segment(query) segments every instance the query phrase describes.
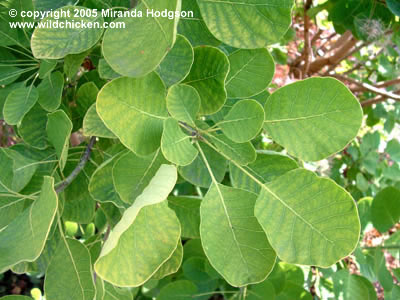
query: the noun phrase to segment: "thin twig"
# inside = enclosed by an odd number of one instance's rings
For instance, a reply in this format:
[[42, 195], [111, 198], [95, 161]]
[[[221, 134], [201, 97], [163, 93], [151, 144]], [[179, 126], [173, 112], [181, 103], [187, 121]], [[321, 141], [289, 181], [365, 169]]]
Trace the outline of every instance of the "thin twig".
[[395, 94], [376, 87], [372, 85], [365, 83], [359, 82], [351, 78], [342, 75], [334, 74], [335, 75], [330, 75], [342, 81], [346, 81], [355, 85], [363, 88], [367, 91], [369, 91], [378, 95], [398, 101], [400, 101], [400, 95]]
[[303, 79], [308, 76], [307, 75], [309, 70], [311, 55], [312, 54], [311, 50], [310, 31], [309, 32], [310, 26], [310, 19], [307, 13], [310, 8], [312, 4], [312, 0], [304, 0], [304, 43], [305, 41], [303, 54], [304, 60], [304, 65], [302, 75]]
[[[400, 78], [396, 79], [386, 81], [380, 82], [379, 82], [373, 85], [374, 87], [379, 88], [383, 88], [391, 86], [400, 84]], [[355, 92], [360, 92], [365, 91], [365, 88], [362, 87], [358, 87], [354, 89], [351, 89]]]
[[385, 246], [384, 245], [380, 246], [376, 246], [374, 247], [366, 246], [362, 247], [362, 249], [400, 249], [400, 245], [389, 245]]
[[92, 150], [93, 147], [96, 141], [96, 137], [91, 137], [89, 144], [88, 144], [84, 153], [75, 169], [73, 170], [69, 176], [56, 187], [56, 191], [58, 194], [60, 193], [68, 187], [79, 174], [83, 169], [88, 161], [89, 161]]
[[[354, 67], [342, 74], [346, 75], [351, 73], [359, 69], [364, 66], [365, 62], [358, 62]], [[371, 61], [373, 60], [383, 52], [384, 48], [383, 48], [379, 50], [379, 51], [372, 55], [368, 57], [367, 61]]]

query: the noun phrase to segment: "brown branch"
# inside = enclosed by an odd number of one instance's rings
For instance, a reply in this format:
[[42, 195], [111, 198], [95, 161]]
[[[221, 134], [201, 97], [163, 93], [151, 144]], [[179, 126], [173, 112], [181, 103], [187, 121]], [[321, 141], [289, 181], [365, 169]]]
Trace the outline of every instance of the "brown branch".
[[312, 52], [311, 51], [310, 30], [310, 19], [307, 13], [310, 8], [312, 4], [312, 0], [304, 0], [304, 49], [303, 51], [304, 63], [302, 75], [303, 80], [307, 76], [309, 69], [311, 56]]
[[341, 75], [336, 74], [334, 75], [330, 75], [342, 81], [351, 83], [368, 91], [387, 98], [390, 98], [396, 101], [400, 101], [400, 95], [394, 94], [396, 93], [389, 92], [385, 90], [366, 83], [359, 82], [351, 78]]
[[[389, 98], [382, 96], [377, 96], [375, 97], [361, 102], [361, 106], [364, 107], [383, 102], [384, 102]], [[399, 94], [400, 92], [400, 90], [399, 90], [394, 93]]]
[[96, 137], [91, 137], [91, 138], [88, 145], [87, 145], [86, 149], [77, 166], [76, 167], [66, 179], [57, 185], [56, 189], [55, 189], [57, 193], [58, 194], [65, 190], [73, 181], [79, 174], [85, 166], [88, 161], [89, 161], [92, 150], [93, 147], [96, 141]]
[[336, 42], [332, 49], [338, 49], [332, 53], [329, 50], [328, 56], [322, 57], [317, 59], [310, 64], [310, 73], [316, 73], [323, 69], [326, 65], [336, 65], [342, 61], [345, 58], [353, 54], [354, 48], [357, 44], [357, 40], [351, 34], [352, 33], [344, 33], [345, 38], [342, 38], [343, 36]]
[[387, 98], [382, 96], [378, 96], [364, 101], [361, 101], [361, 106], [364, 107], [371, 106], [371, 105], [383, 102], [387, 100]]
[[360, 43], [357, 47], [356, 47], [350, 51], [339, 60], [335, 63], [331, 65], [325, 73], [328, 74], [332, 71], [344, 60], [348, 58], [352, 55], [358, 52], [363, 48], [367, 46], [373, 42], [371, 41], [367, 42]]
[[336, 32], [333, 33], [328, 36], [329, 37], [323, 38], [321, 39], [326, 41], [316, 49], [317, 54], [320, 50], [325, 50], [325, 49], [327, 45], [337, 34]]
[[[382, 88], [389, 87], [395, 85], [400, 84], [400, 78], [396, 78], [398, 79], [395, 79], [383, 82], [379, 82], [374, 85], [374, 87], [378, 88]], [[367, 90], [363, 87], [358, 86], [355, 88], [351, 90], [354, 92], [362, 92]]]
[[315, 45], [316, 41], [319, 39], [320, 39], [321, 36], [324, 31], [322, 29], [318, 29], [317, 34], [316, 32], [311, 40], [311, 44], [312, 46]]

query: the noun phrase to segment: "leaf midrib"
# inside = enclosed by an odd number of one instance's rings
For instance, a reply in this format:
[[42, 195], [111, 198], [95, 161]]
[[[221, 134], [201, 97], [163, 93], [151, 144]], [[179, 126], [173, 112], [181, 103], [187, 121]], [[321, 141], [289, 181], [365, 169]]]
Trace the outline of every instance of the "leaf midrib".
[[312, 119], [320, 117], [324, 117], [324, 116], [332, 114], [341, 113], [354, 110], [354, 108], [350, 108], [348, 109], [340, 110], [336, 110], [328, 112], [306, 116], [300, 117], [289, 118], [281, 119], [269, 120], [265, 120], [264, 123], [272, 123], [285, 122], [296, 121]]

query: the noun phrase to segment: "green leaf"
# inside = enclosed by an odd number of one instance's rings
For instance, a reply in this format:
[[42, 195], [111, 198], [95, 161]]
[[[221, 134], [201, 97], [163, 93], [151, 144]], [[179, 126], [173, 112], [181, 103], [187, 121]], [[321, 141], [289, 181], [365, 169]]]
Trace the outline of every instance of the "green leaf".
[[[179, 174], [186, 180], [195, 185], [206, 188], [210, 187], [212, 181], [211, 177], [203, 160], [199, 155], [190, 165], [179, 167]], [[209, 162], [211, 169], [217, 182], [221, 182], [224, 178], [226, 172], [227, 162], [225, 158], [211, 148], [206, 144], [199, 142], [199, 145], [203, 151], [206, 157]]]
[[61, 170], [63, 170], [67, 161], [69, 145], [69, 141], [72, 130], [72, 123], [63, 110], [58, 110], [48, 115], [48, 120], [46, 129], [49, 141], [55, 148]]
[[195, 88], [199, 94], [201, 99], [201, 103], [200, 114], [211, 114], [216, 112], [221, 109], [225, 102], [227, 97], [227, 94], [225, 88], [225, 82], [229, 69], [229, 61], [225, 54], [220, 50], [216, 48], [208, 46], [198, 47], [194, 48], [194, 62], [190, 72], [183, 82], [184, 83]]
[[[200, 256], [189, 257], [191, 258], [186, 259], [182, 267], [184, 277], [194, 282], [198, 287], [200, 293], [204, 287], [211, 286], [215, 284], [217, 278], [220, 278], [219, 274], [214, 270], [207, 259], [204, 254]], [[205, 291], [216, 289], [211, 287]]]
[[258, 0], [229, 1], [221, 0], [197, 0], [199, 6], [204, 20], [211, 33], [218, 39], [231, 46], [238, 48], [250, 48], [248, 49], [262, 48], [268, 45], [276, 43], [281, 39], [288, 29], [291, 23], [291, 12], [294, 2], [293, 0], [276, 0], [272, 1]]
[[[65, 197], [65, 201], [64, 208], [62, 216], [64, 220], [70, 221], [82, 224], [87, 224], [92, 222], [95, 213], [96, 203], [90, 194], [88, 189], [89, 181], [90, 176], [93, 171], [94, 167], [91, 163], [87, 163], [83, 169], [72, 182], [64, 191]], [[65, 174], [70, 174], [76, 169], [78, 163], [71, 160], [67, 162], [64, 170]], [[77, 153], [81, 155], [81, 151]]]
[[118, 160], [122, 156], [122, 152], [120, 155], [116, 155], [108, 160], [98, 167], [91, 177], [88, 189], [91, 196], [97, 201], [103, 203], [111, 202], [120, 208], [126, 208], [126, 203], [122, 201], [117, 192], [116, 191], [113, 181], [113, 168]]
[[135, 297], [139, 290], [136, 288], [133, 289], [129, 288], [122, 288], [114, 286], [107, 282], [102, 281], [100, 278], [96, 278], [96, 290], [97, 288], [96, 296], [96, 300], [116, 300], [114, 299], [123, 300], [134, 300]]
[[69, 299], [84, 300], [92, 300], [95, 296], [96, 292], [93, 279], [93, 273], [89, 251], [79, 240], [67, 239], [64, 238], [60, 243], [54, 256], [51, 261], [46, 273], [44, 287], [46, 299], [54, 299], [65, 300]]
[[272, 269], [275, 263], [276, 255], [269, 243], [266, 235], [254, 215], [254, 206], [257, 195], [250, 192], [233, 188], [218, 184], [218, 186], [213, 184], [202, 202], [200, 211], [201, 217], [200, 233], [204, 250], [211, 264], [225, 279], [230, 285], [239, 287], [264, 281]]
[[337, 299], [350, 300], [361, 300], [370, 299], [372, 300], [377, 299], [375, 291], [371, 283], [363, 277], [349, 273], [348, 270], [341, 270], [333, 274], [334, 289], [335, 295]]
[[399, 163], [400, 163], [400, 142], [394, 139], [390, 141], [387, 144], [385, 151], [386, 152], [390, 155], [390, 159], [391, 159]]
[[273, 285], [270, 281], [266, 280], [265, 281], [253, 286], [251, 286], [248, 292], [248, 297], [245, 299], [250, 300], [262, 300], [265, 295], [268, 295], [268, 299], [273, 300], [275, 300], [276, 295], [275, 290]]
[[[246, 170], [259, 180], [262, 182], [267, 183], [292, 170], [298, 168], [298, 164], [294, 160], [287, 156], [277, 152], [268, 151], [258, 152], [256, 161], [255, 161], [247, 166]], [[260, 185], [248, 176], [232, 163], [230, 163], [230, 174], [232, 185], [237, 188], [244, 189], [258, 194], [261, 189]]]
[[132, 204], [139, 195], [143, 193], [144, 190], [149, 184], [158, 171], [162, 164], [167, 162], [166, 161], [159, 150], [152, 154], [144, 157], [140, 157], [131, 152], [129, 152], [121, 156], [116, 162], [112, 171], [112, 176], [116, 191], [121, 198], [125, 203]]
[[170, 196], [168, 199], [168, 204], [170, 208], [174, 210], [181, 224], [182, 234], [181, 232], [182, 237], [195, 239], [196, 238], [200, 238], [200, 234], [199, 230], [200, 224], [200, 209], [201, 199], [193, 197], [179, 197]]
[[264, 112], [263, 108], [257, 101], [253, 100], [241, 100], [235, 104], [225, 117], [223, 121], [220, 121], [217, 125], [228, 138], [237, 143], [243, 143], [252, 140], [260, 131], [263, 125], [264, 121]]
[[285, 147], [290, 154], [306, 161], [317, 161], [325, 158], [343, 149], [356, 136], [361, 125], [362, 117], [362, 110], [358, 101], [345, 85], [333, 78], [320, 78], [314, 77], [287, 85], [273, 93], [268, 99], [265, 106], [266, 119], [264, 128], [276, 142]]
[[400, 298], [400, 287], [396, 285], [392, 288], [394, 289], [390, 292], [384, 291], [384, 295], [385, 299], [390, 300], [395, 300]]
[[371, 221], [371, 209], [373, 198], [371, 197], [365, 197], [358, 200], [357, 204], [360, 218], [361, 228], [363, 232]]
[[96, 108], [96, 104], [93, 104], [87, 111], [85, 116], [83, 120], [83, 132], [85, 136], [94, 136], [106, 138], [117, 138], [105, 125], [97, 113]]
[[[144, 17], [124, 17], [116, 19], [114, 22], [124, 22], [126, 27], [122, 30], [119, 28], [109, 28], [104, 35], [102, 48], [104, 57], [108, 63], [116, 72], [125, 76], [134, 77], [141, 77], [155, 70], [173, 46], [176, 38], [176, 34], [178, 18], [157, 18], [147, 14], [148, 10], [162, 11], [166, 10], [171, 11], [180, 11], [181, 2], [177, 0], [142, 0], [140, 4], [135, 8], [137, 15], [142, 14]], [[136, 38], [132, 40], [132, 35]]]
[[57, 60], [41, 60], [40, 63], [39, 74], [39, 78], [42, 79], [43, 79], [50, 75], [57, 65]]
[[392, 12], [394, 14], [398, 16], [400, 16], [400, 2], [399, 2], [396, 0], [387, 0], [386, 2], [388, 7]]
[[[21, 74], [25, 73], [25, 70], [16, 67], [10, 66], [6, 66], [2, 65], [4, 66], [0, 66], [0, 84], [3, 85], [8, 85], [12, 83], [17, 80], [20, 76]], [[7, 56], [3, 55], [0, 55], [1, 60], [10, 60], [12, 59], [7, 59]], [[8, 55], [12, 55], [6, 52]], [[1, 51], [0, 53], [3, 54]]]
[[[33, 54], [36, 58], [45, 59], [59, 59], [71, 54], [79, 54], [93, 47], [99, 40], [104, 30], [93, 25], [99, 23], [101, 28], [103, 21], [103, 19], [100, 12], [97, 17], [89, 17], [85, 15], [84, 17], [75, 17], [75, 10], [86, 10], [86, 8], [78, 6], [66, 6], [55, 11], [60, 13], [59, 23], [64, 22], [90, 24], [92, 28], [88, 28], [90, 25], [83, 28], [77, 26], [72, 28], [65, 25], [66, 28], [60, 28], [53, 26], [47, 26], [37, 27], [32, 35], [31, 46]], [[41, 21], [42, 24], [50, 24], [58, 20], [53, 16], [49, 16]]]
[[167, 205], [166, 198], [175, 185], [177, 178], [176, 167], [169, 165], [162, 165], [158, 171], [144, 190], [135, 201], [133, 205], [125, 211], [120, 222], [115, 226], [108, 239], [105, 243], [99, 258], [95, 264], [96, 273], [102, 278], [107, 281], [118, 286], [130, 287], [140, 286], [155, 274], [160, 267], [172, 256], [177, 247], [181, 232], [179, 222], [175, 214]]
[[385, 255], [382, 251], [381, 249], [374, 249], [373, 252], [374, 254], [373, 265], [375, 273], [380, 284], [381, 284], [385, 291], [391, 291], [393, 287], [393, 279], [391, 274], [387, 268], [386, 265], [386, 259]]
[[0, 193], [1, 191], [0, 200], [0, 230], [2, 229], [11, 223], [23, 210], [25, 206], [27, 200], [23, 196], [17, 197], [14, 195], [3, 193], [0, 186]]
[[393, 187], [387, 187], [379, 192], [375, 197], [372, 202], [371, 209], [371, 219], [374, 226], [377, 230], [383, 233], [399, 222], [400, 218], [400, 190]]
[[13, 90], [8, 96], [4, 105], [3, 111], [4, 119], [9, 125], [17, 125], [36, 103], [39, 97], [39, 94], [36, 88], [33, 85], [29, 87], [23, 87]]
[[260, 93], [268, 87], [274, 75], [275, 69], [275, 65], [273, 59], [268, 50], [264, 48], [264, 49], [249, 50], [241, 49], [231, 53], [228, 57], [230, 64], [230, 69], [226, 83], [226, 87], [229, 98], [248, 98]]
[[[25, 11], [24, 8], [20, 9], [14, 4], [18, 3], [13, 3], [9, 1], [2, 1], [2, 5], [0, 7], [0, 22], [2, 30], [0, 32], [0, 46], [4, 46], [21, 45], [26, 42], [26, 38], [23, 34], [21, 30], [16, 29], [9, 26], [9, 22], [22, 21], [20, 17], [12, 18], [9, 14], [10, 9], [17, 9], [17, 11]], [[29, 4], [29, 1], [26, 3]]]
[[172, 117], [179, 121], [183, 121], [192, 126], [195, 127], [195, 123], [196, 117], [199, 112], [200, 108], [200, 97], [196, 89], [190, 86], [181, 84], [172, 86], [168, 91], [167, 100], [166, 98], [168, 110]]
[[198, 150], [193, 146], [190, 140], [191, 136], [184, 134], [178, 123], [179, 122], [172, 118], [169, 118], [164, 121], [164, 129], [161, 142], [161, 149], [165, 158], [171, 162], [177, 165], [182, 166], [189, 165], [196, 158], [198, 154]]
[[194, 295], [196, 294], [198, 290], [195, 284], [190, 281], [184, 280], [179, 280], [168, 284], [162, 288], [157, 298], [157, 300], [174, 300], [178, 299], [183, 300], [192, 300]]
[[56, 72], [52, 73], [43, 80], [38, 87], [39, 96], [38, 101], [41, 106], [46, 110], [50, 112], [55, 111], [61, 104], [63, 88], [64, 88], [64, 78], [61, 72]]
[[14, 90], [21, 87], [24, 87], [24, 83], [22, 82], [19, 82], [0, 88], [0, 118], [3, 119], [4, 119], [3, 114], [3, 110], [5, 102], [9, 94]]
[[12, 189], [13, 185], [14, 177], [13, 162], [6, 149], [0, 148], [0, 164], [2, 172], [0, 174], [0, 191], [5, 192]]
[[217, 135], [208, 135], [208, 137], [211, 141], [216, 147], [219, 151], [221, 153], [232, 160], [241, 165], [246, 165], [255, 161], [256, 159], [256, 153], [254, 147], [250, 142], [242, 143], [235, 143], [233, 142], [225, 136], [221, 134]]
[[200, 12], [197, 1], [182, 1], [182, 11], [189, 11], [193, 12], [193, 17], [189, 16], [185, 18], [181, 18], [178, 25], [178, 32], [186, 37], [190, 42], [194, 46], [200, 46], [205, 45], [218, 46], [222, 43], [216, 39], [210, 32], [205, 24]]
[[384, 245], [387, 246], [389, 247], [387, 248], [393, 247], [393, 249], [387, 249], [387, 250], [395, 259], [399, 260], [400, 258], [400, 231], [398, 231], [393, 234], [386, 240], [384, 241]]
[[158, 67], [156, 71], [164, 82], [167, 88], [171, 86], [180, 82], [188, 75], [194, 60], [194, 52], [192, 47], [189, 41], [185, 37], [181, 35], [177, 35], [175, 43], [173, 47]]
[[21, 191], [30, 181], [38, 168], [38, 165], [37, 161], [28, 156], [22, 154], [17, 151], [14, 151], [13, 148], [8, 148], [4, 150], [8, 156], [12, 159], [12, 165], [14, 177], [13, 178], [11, 188], [14, 191]]
[[313, 299], [310, 293], [307, 292], [303, 287], [304, 286], [294, 284], [291, 282], [286, 282], [284, 287], [283, 288], [282, 292], [277, 295], [276, 300], [289, 300], [293, 299], [306, 300], [311, 300]]
[[99, 91], [95, 83], [93, 82], [88, 82], [82, 85], [81, 85], [76, 95], [76, 99], [77, 109], [78, 113], [83, 117], [86, 113], [87, 111], [90, 107], [92, 105], [96, 102], [97, 95]]
[[368, 188], [369, 188], [369, 184], [367, 180], [363, 175], [362, 173], [357, 173], [356, 178], [356, 185], [358, 189], [364, 193], [367, 192]]
[[159, 280], [169, 275], [176, 273], [179, 269], [182, 263], [183, 255], [183, 247], [181, 241], [178, 241], [178, 244], [176, 249], [172, 255], [158, 270], [153, 276], [152, 279], [156, 279]]
[[99, 65], [98, 70], [100, 78], [107, 79], [114, 79], [120, 77], [121, 77], [121, 75], [114, 71], [104, 58], [101, 58], [99, 61]]
[[302, 169], [295, 169], [277, 178], [271, 182], [263, 185], [255, 207], [255, 215], [267, 234], [270, 242], [280, 259], [289, 263], [327, 267], [335, 263], [353, 252], [358, 242], [360, 230], [360, 224], [357, 210], [354, 200], [345, 190], [329, 179], [317, 177], [313, 172]]
[[56, 9], [69, 4], [74, 1], [68, 0], [62, 0], [55, 2], [51, 0], [33, 0], [34, 5], [37, 10], [45, 11], [52, 10]]
[[45, 110], [37, 103], [24, 117], [21, 122], [20, 126], [18, 128], [18, 132], [26, 144], [39, 149], [45, 149], [47, 146], [46, 126], [48, 121], [47, 116], [47, 111]]
[[[168, 115], [166, 107], [165, 94], [165, 88], [161, 80], [157, 74], [152, 73], [144, 77], [136, 79], [130, 78], [118, 78], [105, 85], [98, 95], [97, 102], [97, 112], [99, 116], [105, 124], [121, 141], [125, 146], [137, 154], [143, 156], [151, 154], [159, 148], [163, 129], [163, 122]], [[129, 123], [129, 127], [124, 126]]]
[[81, 67], [82, 64], [89, 53], [91, 51], [86, 51], [81, 53], [75, 54], [70, 54], [65, 57], [64, 62], [64, 67], [63, 65], [64, 72], [69, 79], [73, 79], [78, 72]]
[[33, 261], [38, 258], [43, 249], [56, 213], [58, 202], [57, 196], [54, 190], [54, 179], [50, 177], [45, 177], [39, 198], [35, 200], [31, 206], [27, 208], [6, 227], [0, 233], [0, 243], [2, 246], [0, 249], [0, 274], [16, 264], [25, 261]]

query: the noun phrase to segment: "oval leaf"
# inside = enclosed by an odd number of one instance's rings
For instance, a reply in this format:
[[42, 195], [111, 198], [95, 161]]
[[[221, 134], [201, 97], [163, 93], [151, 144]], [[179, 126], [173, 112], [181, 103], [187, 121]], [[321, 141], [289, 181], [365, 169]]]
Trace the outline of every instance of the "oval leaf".
[[245, 98], [253, 96], [261, 92], [266, 89], [272, 80], [275, 70], [275, 65], [273, 59], [268, 50], [264, 48], [265, 49], [248, 50], [242, 49], [234, 52], [228, 56], [230, 64], [230, 69], [226, 83], [226, 87], [229, 98]]
[[39, 97], [39, 94], [36, 88], [33, 85], [29, 87], [23, 87], [13, 90], [7, 97], [3, 110], [4, 120], [10, 125], [17, 125], [36, 103]]
[[317, 177], [313, 172], [303, 169], [296, 169], [281, 176], [269, 183], [261, 186], [261, 191], [255, 207], [255, 215], [267, 234], [272, 246], [283, 261], [290, 263], [326, 267], [330, 266], [353, 252], [359, 240], [360, 226], [357, 209], [354, 200], [345, 190], [329, 179]]
[[172, 117], [179, 121], [183, 121], [192, 126], [195, 126], [196, 117], [200, 109], [200, 97], [196, 89], [190, 86], [186, 85], [175, 85], [170, 88], [168, 92], [167, 99], [167, 106], [168, 110]]
[[232, 108], [224, 118], [225, 119], [217, 124], [228, 138], [237, 143], [243, 143], [252, 140], [260, 131], [263, 125], [264, 119], [264, 112], [263, 108], [257, 101], [253, 100], [242, 100], [234, 104]]
[[[212, 182], [211, 177], [203, 160], [200, 156], [196, 156], [198, 157], [190, 164], [186, 166], [179, 167], [179, 172], [182, 177], [186, 180], [195, 185], [206, 188], [209, 188]], [[217, 182], [221, 182], [224, 178], [226, 171], [227, 163], [226, 159], [207, 145], [199, 141], [199, 146], [203, 151], [209, 163], [211, 169]]]
[[135, 200], [145, 189], [157, 172], [163, 163], [167, 163], [162, 155], [160, 150], [159, 150], [152, 154], [144, 157], [140, 157], [131, 152], [129, 152], [121, 156], [115, 164], [112, 171], [112, 176], [116, 191], [125, 203], [132, 204]]
[[[152, 73], [144, 77], [136, 79], [123, 77], [116, 79], [105, 85], [99, 93], [97, 100], [97, 113], [104, 123], [121, 141], [125, 146], [137, 154], [142, 156], [151, 154], [159, 148], [163, 129], [163, 122], [168, 115], [166, 107], [165, 94], [165, 88], [161, 80], [157, 74]], [[123, 125], [129, 123], [129, 127]]]
[[196, 158], [198, 154], [198, 150], [194, 147], [190, 141], [191, 137], [183, 133], [179, 125], [178, 121], [172, 118], [169, 118], [164, 121], [164, 129], [161, 142], [161, 149], [166, 159], [173, 163], [177, 165], [183, 166], [188, 165]]
[[[258, 152], [256, 161], [248, 165], [246, 170], [262, 182], [267, 183], [284, 174], [294, 169], [298, 168], [298, 163], [289, 157], [277, 152], [265, 151], [259, 154]], [[260, 185], [238, 168], [234, 163], [230, 163], [230, 177], [233, 186], [242, 189], [248, 190], [258, 194], [261, 189]]]
[[61, 72], [54, 72], [49, 75], [42, 81], [38, 87], [39, 96], [38, 101], [41, 106], [47, 111], [51, 112], [57, 109], [61, 104], [63, 88], [64, 88], [64, 78]]
[[287, 85], [279, 89], [268, 98], [265, 107], [265, 129], [277, 143], [285, 147], [290, 154], [306, 161], [317, 161], [325, 158], [343, 149], [357, 134], [362, 122], [362, 110], [359, 102], [345, 85], [333, 78], [319, 78], [315, 77]]
[[261, 0], [245, 0], [237, 1], [215, 0], [197, 0], [199, 6], [204, 20], [211, 33], [218, 39], [231, 46], [238, 48], [246, 48], [250, 49], [261, 48], [279, 41], [287, 31], [291, 23], [291, 12], [294, 2], [293, 0], [275, 0], [271, 1]]
[[379, 192], [375, 197], [372, 202], [371, 211], [371, 216], [372, 222], [375, 228], [382, 233], [388, 230], [400, 221], [400, 192], [397, 188], [391, 187], [387, 187]]
[[[65, 300], [69, 299], [84, 300], [92, 300], [94, 297], [96, 292], [93, 279], [93, 273], [90, 254], [87, 248], [82, 243], [77, 240], [71, 239], [66, 239], [63, 237], [58, 246], [46, 272], [44, 287], [46, 299], [56, 299]], [[59, 284], [61, 280], [62, 285]]]
[[0, 233], [0, 244], [2, 245], [0, 249], [0, 273], [2, 273], [14, 265], [23, 261], [33, 261], [37, 259], [44, 248], [53, 221], [55, 216], [58, 204], [57, 194], [54, 190], [54, 179], [51, 177], [44, 177], [44, 180], [39, 198], [27, 208], [6, 227]]
[[135, 201], [133, 205], [125, 211], [120, 221], [114, 228], [104, 246], [98, 259], [95, 264], [96, 273], [105, 280], [115, 285], [123, 287], [131, 287], [140, 286], [156, 273], [156, 272], [173, 254], [177, 247], [181, 232], [179, 222], [174, 212], [169, 209], [165, 200], [175, 185], [177, 178], [176, 167], [169, 165], [162, 165], [143, 192]]
[[230, 285], [238, 287], [261, 282], [265, 279], [272, 270], [275, 263], [276, 255], [269, 243], [266, 235], [254, 215], [254, 207], [257, 197], [257, 195], [250, 192], [233, 188], [218, 184], [218, 186], [213, 184], [201, 204], [201, 222], [200, 229], [201, 239], [205, 253], [211, 264], [227, 281]]
[[176, 41], [173, 47], [158, 67], [157, 72], [160, 76], [164, 82], [167, 87], [169, 87], [182, 81], [188, 74], [190, 70], [193, 63], [194, 58], [194, 54], [193, 49], [189, 41], [185, 37], [181, 35], [177, 35]]
[[84, 135], [89, 136], [94, 136], [106, 138], [117, 138], [105, 125], [97, 113], [96, 108], [96, 104], [93, 104], [88, 110], [83, 120], [83, 131]]
[[190, 72], [183, 82], [184, 83], [195, 88], [199, 94], [201, 99], [201, 103], [200, 114], [211, 114], [217, 112], [225, 103], [227, 96], [225, 88], [225, 80], [229, 71], [229, 61], [225, 54], [220, 50], [213, 47], [206, 46], [204, 47], [198, 47], [194, 48], [194, 62]]
[[[95, 45], [99, 41], [104, 29], [98, 28], [92, 24], [100, 24], [101, 28], [104, 19], [101, 16], [101, 12], [98, 12], [98, 17], [75, 17], [75, 9], [86, 11], [86, 8], [77, 6], [67, 6], [57, 10], [60, 16], [58, 20], [51, 16], [42, 20], [41, 23], [45, 25], [57, 21], [65, 24], [66, 22], [75, 23], [79, 23], [83, 22], [86, 26], [83, 28], [77, 26], [72, 28], [65, 25], [66, 28], [59, 28], [55, 26], [45, 26], [37, 27], [32, 35], [31, 46], [33, 54], [36, 58], [45, 59], [59, 59], [71, 54], [77, 54], [86, 51]], [[90, 26], [93, 28], [88, 28]]]
[[126, 27], [122, 30], [119, 28], [110, 28], [105, 33], [102, 46], [104, 57], [108, 63], [116, 72], [125, 76], [134, 77], [140, 77], [145, 75], [156, 69], [173, 45], [175, 41], [178, 18], [165, 18], [161, 17], [157, 18], [147, 14], [147, 10], [162, 11], [180, 11], [181, 0], [142, 0], [140, 4], [135, 8], [137, 16], [141, 14], [143, 17], [131, 17], [118, 18], [113, 22], [124, 22]]
[[52, 113], [48, 114], [48, 120], [46, 128], [47, 133], [49, 141], [55, 148], [61, 170], [65, 167], [68, 156], [69, 145], [69, 141], [73, 126], [71, 121], [63, 110], [59, 110]]

